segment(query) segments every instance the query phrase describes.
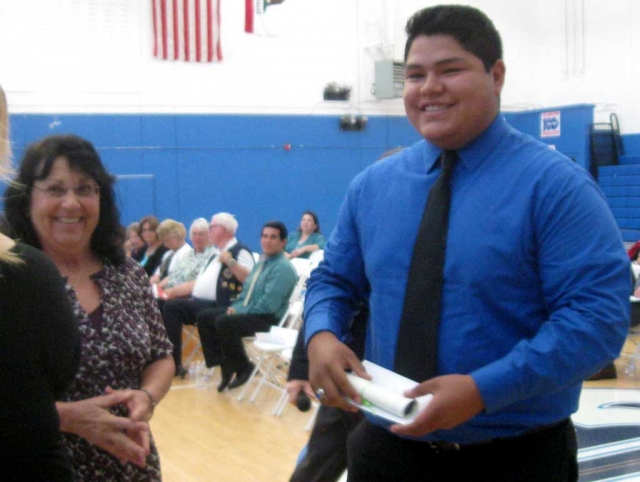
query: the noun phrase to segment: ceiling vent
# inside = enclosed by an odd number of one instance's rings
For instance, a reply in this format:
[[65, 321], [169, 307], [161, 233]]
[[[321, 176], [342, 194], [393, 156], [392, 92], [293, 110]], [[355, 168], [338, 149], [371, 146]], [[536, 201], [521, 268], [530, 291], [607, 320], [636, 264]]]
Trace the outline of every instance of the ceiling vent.
[[372, 92], [377, 99], [384, 99], [401, 98], [403, 93], [404, 83], [404, 66], [403, 62], [389, 59], [375, 60], [375, 82], [372, 88]]

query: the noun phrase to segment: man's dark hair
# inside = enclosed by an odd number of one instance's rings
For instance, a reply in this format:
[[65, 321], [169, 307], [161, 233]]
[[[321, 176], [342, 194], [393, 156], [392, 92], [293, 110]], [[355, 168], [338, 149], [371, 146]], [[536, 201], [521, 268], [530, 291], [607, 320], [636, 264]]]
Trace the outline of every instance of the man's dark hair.
[[100, 213], [98, 222], [91, 239], [91, 251], [102, 259], [107, 259], [117, 266], [125, 262], [125, 256], [123, 246], [124, 234], [121, 228], [119, 211], [116, 204], [114, 189], [115, 178], [108, 173], [93, 145], [86, 140], [74, 135], [52, 135], [28, 146], [18, 169], [17, 177], [10, 184], [5, 192], [5, 216], [13, 235], [26, 244], [41, 249], [40, 242], [29, 215], [31, 198], [34, 182], [48, 177], [56, 160], [61, 157], [66, 159], [71, 170], [83, 173], [90, 177], [100, 188]]
[[502, 42], [499, 34], [492, 22], [484, 13], [473, 7], [458, 5], [440, 5], [419, 10], [408, 21], [405, 29], [408, 36], [405, 47], [404, 61], [406, 62], [410, 48], [415, 38], [421, 35], [431, 36], [440, 34], [450, 36], [456, 39], [464, 49], [477, 57], [482, 61], [487, 72], [489, 71], [496, 61], [502, 58]]
[[283, 222], [277, 221], [269, 221], [263, 225], [262, 231], [263, 233], [265, 228], [273, 228], [278, 230], [280, 234], [280, 239], [285, 241], [288, 237], [288, 231], [286, 227]]

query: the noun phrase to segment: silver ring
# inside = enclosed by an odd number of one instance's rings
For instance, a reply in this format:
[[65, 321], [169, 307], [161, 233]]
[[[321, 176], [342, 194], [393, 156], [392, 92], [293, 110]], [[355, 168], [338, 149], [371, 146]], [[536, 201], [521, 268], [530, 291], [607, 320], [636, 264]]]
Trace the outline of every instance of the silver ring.
[[323, 388], [318, 388], [315, 392], [315, 396], [321, 403], [325, 396], [325, 392]]

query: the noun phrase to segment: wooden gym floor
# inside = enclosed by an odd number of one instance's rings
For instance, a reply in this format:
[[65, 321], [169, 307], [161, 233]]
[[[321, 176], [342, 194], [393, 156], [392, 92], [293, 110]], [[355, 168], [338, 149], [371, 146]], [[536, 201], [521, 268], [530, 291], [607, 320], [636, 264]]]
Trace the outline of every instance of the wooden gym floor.
[[[210, 387], [204, 390], [196, 389], [194, 380], [175, 379], [171, 391], [156, 409], [151, 425], [161, 456], [164, 482], [288, 482], [300, 449], [307, 443], [308, 433], [304, 429], [313, 411], [302, 413], [289, 404], [280, 419], [271, 414], [279, 394], [274, 390], [264, 386], [254, 404], [247, 401], [238, 402], [237, 398], [242, 388], [220, 394], [215, 390], [220, 376], [217, 368]], [[627, 339], [621, 358], [617, 360], [618, 379], [586, 382], [580, 409], [574, 418], [578, 425], [578, 434], [581, 445], [580, 465], [581, 481], [612, 480], [640, 480], [640, 360], [634, 379], [623, 374], [630, 357], [640, 342], [640, 335]], [[609, 433], [602, 442], [589, 440], [590, 447], [583, 447], [586, 442], [585, 432], [593, 429]], [[619, 402], [624, 406], [612, 409], [604, 400]]]

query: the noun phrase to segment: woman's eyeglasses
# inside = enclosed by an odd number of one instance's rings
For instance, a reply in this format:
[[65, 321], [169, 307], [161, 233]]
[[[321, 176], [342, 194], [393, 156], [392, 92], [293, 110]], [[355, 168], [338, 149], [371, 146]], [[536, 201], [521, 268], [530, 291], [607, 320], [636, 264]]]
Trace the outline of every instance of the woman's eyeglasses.
[[52, 186], [44, 188], [34, 185], [32, 186], [51, 198], [58, 199], [64, 198], [71, 189], [77, 198], [92, 198], [97, 196], [100, 192], [100, 186], [93, 183], [86, 183], [71, 188], [63, 186]]

